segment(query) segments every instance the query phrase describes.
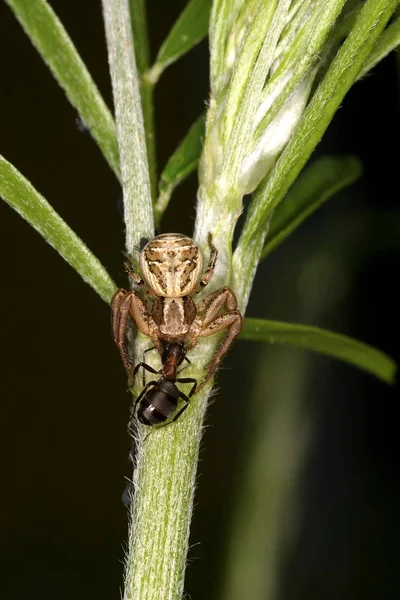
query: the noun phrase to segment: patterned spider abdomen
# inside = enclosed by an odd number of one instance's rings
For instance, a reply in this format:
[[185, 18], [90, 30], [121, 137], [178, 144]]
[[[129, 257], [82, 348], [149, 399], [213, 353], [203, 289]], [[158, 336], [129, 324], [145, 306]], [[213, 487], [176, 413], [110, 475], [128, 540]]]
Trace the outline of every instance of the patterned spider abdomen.
[[176, 233], [158, 235], [144, 247], [140, 257], [140, 263], [144, 279], [156, 295], [170, 298], [188, 296], [193, 292], [202, 274], [203, 262], [202, 254], [198, 246], [189, 237]]

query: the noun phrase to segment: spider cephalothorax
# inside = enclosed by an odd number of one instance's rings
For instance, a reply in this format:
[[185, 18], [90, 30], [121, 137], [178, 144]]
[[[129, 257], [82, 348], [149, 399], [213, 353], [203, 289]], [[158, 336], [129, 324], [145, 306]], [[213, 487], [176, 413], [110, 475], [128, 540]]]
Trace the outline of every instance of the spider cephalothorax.
[[189, 238], [181, 234], [172, 233], [157, 236], [147, 244], [141, 252], [140, 261], [143, 278], [133, 271], [128, 270], [128, 274], [136, 286], [143, 291], [147, 299], [135, 290], [128, 291], [121, 289], [116, 292], [111, 302], [113, 334], [128, 375], [132, 380], [132, 366], [125, 345], [125, 339], [129, 320], [131, 317], [142, 333], [152, 339], [161, 356], [169, 343], [181, 343], [185, 345], [185, 352], [194, 347], [199, 338], [206, 337], [227, 328], [227, 334], [208, 365], [206, 375], [201, 384], [202, 386], [213, 374], [241, 329], [243, 319], [237, 308], [237, 301], [232, 291], [227, 286], [210, 294], [196, 304], [192, 297], [203, 289], [209, 282], [213, 274], [218, 252], [212, 242], [212, 237], [209, 233], [210, 258], [207, 269], [202, 277], [203, 258], [199, 247]]

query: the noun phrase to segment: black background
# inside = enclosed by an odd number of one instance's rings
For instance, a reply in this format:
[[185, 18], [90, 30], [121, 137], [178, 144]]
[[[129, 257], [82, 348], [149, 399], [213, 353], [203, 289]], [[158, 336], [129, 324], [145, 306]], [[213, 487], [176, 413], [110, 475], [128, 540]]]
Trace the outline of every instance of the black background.
[[[0, 592], [2, 599], [37, 598], [119, 598], [128, 518], [120, 500], [125, 476], [129, 475], [127, 423], [129, 402], [124, 374], [109, 332], [109, 309], [63, 260], [6, 203], [0, 203], [1, 334], [1, 501]], [[397, 391], [350, 367], [319, 357], [313, 357], [309, 383], [315, 407], [316, 435], [303, 483], [304, 511], [298, 538], [286, 559], [280, 595], [286, 599], [392, 598], [398, 588], [396, 571], [399, 523]], [[350, 92], [317, 152], [359, 155], [366, 171], [361, 182], [326, 205], [260, 268], [248, 315], [286, 320], [299, 317], [296, 271], [313, 258], [328, 236], [331, 259], [340, 254], [345, 230], [348, 237], [369, 214], [368, 227], [352, 244], [350, 280], [343, 298], [312, 324], [333, 328], [363, 340], [398, 358], [397, 329], [399, 261], [398, 218], [398, 147], [399, 128], [396, 62], [393, 54]], [[124, 232], [118, 206], [121, 194], [117, 182], [88, 134], [78, 131], [76, 114], [5, 3], [0, 3], [0, 153], [13, 163], [35, 186], [98, 257], [119, 285], [124, 285], [123, 264]], [[226, 544], [229, 518], [245, 458], [243, 423], [257, 417], [257, 405], [246, 412], [261, 346], [238, 342], [219, 377], [221, 392], [211, 408], [203, 446], [186, 589], [193, 600], [216, 597]], [[208, 50], [205, 42], [164, 73], [156, 90], [156, 121], [159, 165], [163, 165], [208, 99]], [[112, 103], [100, 2], [53, 0], [53, 4], [110, 107]], [[196, 181], [194, 177], [177, 190], [161, 230], [193, 232]], [[185, 3], [181, 0], [164, 2], [148, 1], [152, 48], [157, 49]], [[330, 283], [322, 279], [314, 294]]]

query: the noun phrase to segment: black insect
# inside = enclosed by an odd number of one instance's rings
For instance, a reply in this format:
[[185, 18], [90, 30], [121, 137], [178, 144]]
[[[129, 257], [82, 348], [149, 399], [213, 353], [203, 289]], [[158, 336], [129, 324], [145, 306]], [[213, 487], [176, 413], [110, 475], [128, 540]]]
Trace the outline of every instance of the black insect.
[[[139, 421], [144, 425], [151, 426], [164, 424], [166, 425], [175, 421], [181, 416], [190, 403], [190, 399], [195, 392], [197, 384], [197, 380], [193, 378], [177, 378], [177, 369], [185, 359], [189, 363], [182, 343], [166, 343], [162, 358], [162, 367], [158, 372], [145, 362], [138, 363], [133, 372], [133, 379], [141, 367], [143, 370], [143, 383], [145, 383], [144, 370], [154, 374], [161, 375], [159, 379], [148, 382], [136, 400], [134, 410]], [[176, 383], [181, 383], [185, 384], [192, 383], [192, 387], [188, 395], [184, 394], [177, 386]], [[178, 403], [181, 398], [185, 403], [177, 413]]]

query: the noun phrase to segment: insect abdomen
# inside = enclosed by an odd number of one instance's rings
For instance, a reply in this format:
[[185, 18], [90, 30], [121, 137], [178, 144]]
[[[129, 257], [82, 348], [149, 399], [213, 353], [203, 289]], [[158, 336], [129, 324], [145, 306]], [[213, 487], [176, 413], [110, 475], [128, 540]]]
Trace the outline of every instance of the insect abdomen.
[[166, 381], [149, 391], [141, 401], [137, 413], [138, 420], [145, 425], [156, 425], [164, 422], [176, 412], [179, 392], [175, 385], [170, 382]]

